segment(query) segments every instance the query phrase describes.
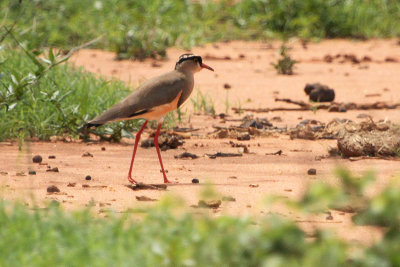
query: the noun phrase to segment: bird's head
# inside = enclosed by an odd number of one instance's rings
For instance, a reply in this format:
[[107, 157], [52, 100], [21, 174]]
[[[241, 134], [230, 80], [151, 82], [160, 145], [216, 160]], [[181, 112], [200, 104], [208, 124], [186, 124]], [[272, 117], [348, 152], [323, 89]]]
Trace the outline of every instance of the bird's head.
[[185, 71], [189, 71], [193, 73], [197, 72], [203, 69], [204, 68], [214, 71], [214, 69], [203, 63], [202, 60], [201, 56], [199, 56], [192, 54], [184, 54], [179, 57], [179, 58], [175, 66], [175, 70]]

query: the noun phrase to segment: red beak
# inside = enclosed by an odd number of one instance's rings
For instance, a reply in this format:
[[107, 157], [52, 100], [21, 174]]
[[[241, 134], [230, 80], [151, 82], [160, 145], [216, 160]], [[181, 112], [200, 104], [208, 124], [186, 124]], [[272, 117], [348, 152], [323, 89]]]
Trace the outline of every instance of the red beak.
[[203, 68], [210, 69], [208, 70], [214, 71], [214, 69], [207, 65], [203, 63], [201, 63], [201, 67]]

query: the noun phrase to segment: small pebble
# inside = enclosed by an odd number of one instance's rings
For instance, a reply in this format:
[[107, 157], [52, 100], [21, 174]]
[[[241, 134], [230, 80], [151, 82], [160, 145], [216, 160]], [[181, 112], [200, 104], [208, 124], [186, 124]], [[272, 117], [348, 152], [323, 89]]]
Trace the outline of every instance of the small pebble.
[[29, 175], [36, 175], [36, 171], [32, 170], [30, 170], [29, 173]]
[[48, 158], [51, 159], [56, 159], [56, 156], [54, 155], [49, 155]]
[[42, 161], [42, 157], [39, 155], [35, 155], [32, 159], [33, 163], [41, 163]]
[[102, 147], [101, 150], [104, 151], [107, 149], [104, 147]]
[[308, 175], [316, 175], [316, 169], [312, 168], [307, 171]]
[[88, 174], [85, 178], [85, 180], [91, 180], [91, 176], [89, 175]]
[[192, 179], [192, 183], [196, 184], [200, 182], [199, 181], [197, 178], [193, 178], [195, 179]]
[[53, 185], [52, 185], [47, 188], [47, 192], [50, 193], [60, 192], [60, 191], [57, 186]]
[[231, 87], [231, 85], [227, 83], [224, 84], [224, 89], [230, 89]]

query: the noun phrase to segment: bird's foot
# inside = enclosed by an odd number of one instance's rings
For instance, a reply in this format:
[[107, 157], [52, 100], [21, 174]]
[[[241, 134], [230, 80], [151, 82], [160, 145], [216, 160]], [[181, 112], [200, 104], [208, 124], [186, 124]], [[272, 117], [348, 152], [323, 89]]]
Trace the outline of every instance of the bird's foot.
[[136, 182], [129, 174], [128, 179], [128, 181], [132, 184], [138, 184], [137, 180]]

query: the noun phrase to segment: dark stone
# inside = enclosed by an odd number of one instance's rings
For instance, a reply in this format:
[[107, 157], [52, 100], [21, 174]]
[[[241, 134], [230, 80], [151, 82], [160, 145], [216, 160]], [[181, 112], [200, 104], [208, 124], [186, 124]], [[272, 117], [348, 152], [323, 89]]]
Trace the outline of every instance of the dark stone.
[[85, 180], [91, 180], [91, 176], [89, 175], [88, 174], [85, 178]]
[[29, 175], [36, 175], [36, 171], [32, 170], [30, 170], [29, 173]]
[[50, 193], [60, 192], [59, 188], [57, 186], [53, 185], [52, 185], [47, 188], [47, 192]]
[[231, 87], [231, 85], [227, 83], [224, 84], [224, 89], [230, 89]]
[[309, 96], [309, 98], [311, 101], [318, 102], [331, 102], [333, 101], [335, 97], [335, 93], [333, 89], [327, 88], [320, 88], [312, 90]]
[[308, 175], [316, 175], [316, 170], [317, 169], [311, 168], [307, 171]]
[[192, 179], [192, 183], [197, 184], [199, 183], [199, 180], [197, 178], [193, 178], [195, 179]]
[[48, 158], [51, 159], [56, 159], [56, 156], [54, 155], [49, 155]]
[[38, 155], [35, 155], [32, 159], [33, 163], [41, 163], [42, 161], [42, 156]]

